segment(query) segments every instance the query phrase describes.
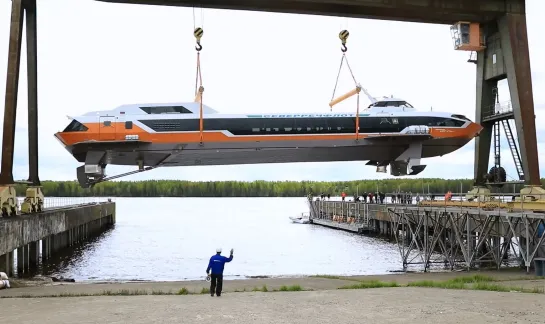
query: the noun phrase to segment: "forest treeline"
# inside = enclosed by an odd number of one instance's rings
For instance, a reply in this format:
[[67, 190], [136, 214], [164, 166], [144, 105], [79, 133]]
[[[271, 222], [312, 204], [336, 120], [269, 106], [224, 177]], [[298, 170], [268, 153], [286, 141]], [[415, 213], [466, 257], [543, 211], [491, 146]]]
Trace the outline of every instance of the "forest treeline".
[[[322, 193], [338, 196], [344, 191], [349, 195], [360, 194], [378, 190], [385, 193], [397, 192], [397, 191], [417, 193], [444, 193], [448, 191], [455, 193], [466, 192], [473, 187], [473, 179], [450, 179], [426, 178], [424, 179], [395, 179], [322, 182], [308, 181], [255, 181], [251, 182], [235, 181], [198, 182], [172, 180], [124, 181], [116, 181], [100, 183], [89, 189], [84, 189], [75, 181], [42, 181], [43, 190], [45, 195], [51, 197], [87, 197], [91, 196], [108, 197], [301, 197], [310, 194], [318, 195]], [[520, 191], [521, 185], [506, 185], [502, 188], [493, 190], [497, 192], [511, 193]], [[17, 185], [16, 191], [20, 195], [24, 195], [26, 185]], [[545, 184], [545, 179], [541, 179], [542, 184]]]

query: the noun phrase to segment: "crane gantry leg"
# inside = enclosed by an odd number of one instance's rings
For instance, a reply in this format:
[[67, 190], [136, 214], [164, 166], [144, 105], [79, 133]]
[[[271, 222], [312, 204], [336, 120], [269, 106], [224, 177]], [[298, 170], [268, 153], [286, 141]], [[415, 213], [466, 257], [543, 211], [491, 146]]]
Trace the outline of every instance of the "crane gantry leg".
[[[455, 48], [459, 50], [477, 51], [477, 78], [476, 83], [477, 102], [475, 122], [482, 125], [483, 129], [476, 139], [475, 150], [474, 188], [469, 196], [477, 197], [490, 192], [487, 188], [487, 180], [492, 176], [487, 173], [493, 129], [495, 124], [500, 122], [505, 123], [514, 118], [518, 137], [518, 148], [515, 147], [514, 135], [508, 135], [509, 146], [514, 155], [522, 157], [519, 163], [515, 162], [518, 175], [526, 186], [520, 191], [522, 199], [529, 200], [540, 200], [545, 201], [545, 190], [541, 186], [539, 167], [531, 74], [528, 43], [528, 39], [525, 14], [509, 13], [485, 25], [467, 22], [459, 22], [450, 28], [454, 32]], [[508, 107], [499, 107], [494, 101], [494, 91], [497, 87], [497, 82], [507, 78], [510, 93], [511, 101]]]
[[2, 217], [12, 217], [17, 215], [18, 209], [18, 202], [14, 185], [13, 170], [16, 116], [17, 110], [17, 97], [19, 86], [19, 78], [21, 58], [21, 47], [23, 40], [23, 30], [24, 14], [26, 13], [27, 66], [28, 80], [28, 117], [29, 159], [29, 180], [25, 183], [29, 184], [26, 194], [25, 203], [22, 207], [22, 212], [31, 212], [43, 209], [43, 195], [38, 175], [38, 131], [37, 74], [37, 35], [36, 0], [12, 0], [11, 22], [8, 55], [8, 64], [6, 85], [1, 167], [0, 176], [0, 205]]

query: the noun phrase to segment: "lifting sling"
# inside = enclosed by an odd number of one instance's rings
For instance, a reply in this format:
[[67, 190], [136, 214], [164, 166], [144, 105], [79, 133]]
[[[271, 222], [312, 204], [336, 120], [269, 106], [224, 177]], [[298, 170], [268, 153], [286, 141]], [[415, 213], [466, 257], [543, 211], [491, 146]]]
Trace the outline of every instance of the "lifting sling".
[[199, 27], [194, 29], [194, 35], [196, 39], [197, 46], [195, 48], [197, 52], [197, 66], [196, 70], [195, 91], [195, 102], [199, 102], [200, 106], [199, 124], [200, 138], [200, 144], [203, 145], [203, 96], [204, 88], [202, 85], [202, 77], [200, 65], [200, 52], [202, 48], [200, 41], [203, 34], [203, 29]]
[[[202, 84], [202, 76], [200, 64], [200, 51], [202, 50], [202, 46], [200, 42], [203, 35], [203, 28], [199, 27], [196, 27], [195, 8], [193, 8], [193, 17], [194, 29], [193, 34], [196, 40], [197, 61], [196, 68], [195, 93], [195, 99], [194, 101], [199, 103], [200, 107], [199, 112], [199, 131], [200, 145], [203, 145], [203, 96], [204, 88]], [[203, 16], [202, 7], [201, 9], [201, 24], [203, 25], [204, 18]]]
[[[357, 82], [350, 66], [347, 59], [346, 54], [347, 48], [346, 43], [349, 33], [347, 30], [342, 30], [339, 34], [339, 38], [341, 39], [342, 47], [341, 51], [343, 52], [339, 69], [335, 85], [333, 92], [332, 98], [329, 104], [331, 112], [333, 106], [357, 94], [357, 101], [356, 124], [356, 140], [360, 139], [359, 138], [359, 109], [360, 105], [359, 102], [359, 95], [362, 88]], [[356, 87], [352, 90], [336, 98], [335, 99], [335, 95], [340, 75], [343, 65], [345, 61]]]

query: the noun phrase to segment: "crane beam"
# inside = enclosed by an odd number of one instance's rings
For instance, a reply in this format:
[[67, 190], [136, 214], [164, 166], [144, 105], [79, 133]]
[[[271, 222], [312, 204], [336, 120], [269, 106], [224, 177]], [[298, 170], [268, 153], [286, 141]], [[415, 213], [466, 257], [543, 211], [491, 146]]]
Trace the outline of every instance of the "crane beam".
[[96, 0], [102, 2], [168, 6], [194, 7], [224, 9], [260, 11], [334, 16], [387, 20], [442, 24], [453, 24], [459, 21], [469, 21], [483, 23], [495, 20], [507, 13], [525, 14], [525, 0], [398, 0], [394, 1], [372, 0], [355, 0], [351, 1], [329, 0], [273, 0], [263, 1], [241, 0]]

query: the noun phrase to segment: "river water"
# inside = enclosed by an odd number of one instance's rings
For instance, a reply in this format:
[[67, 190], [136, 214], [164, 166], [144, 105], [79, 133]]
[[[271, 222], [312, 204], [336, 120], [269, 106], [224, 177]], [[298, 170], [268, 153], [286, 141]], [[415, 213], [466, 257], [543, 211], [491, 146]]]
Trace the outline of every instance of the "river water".
[[289, 276], [323, 274], [338, 275], [385, 274], [402, 268], [399, 252], [396, 245], [383, 240], [307, 224], [292, 224], [288, 217], [297, 215], [308, 210], [305, 198], [116, 198], [116, 224], [114, 228], [82, 246], [54, 266], [45, 267], [45, 274], [73, 278], [77, 281], [98, 280], [143, 280], [166, 281], [203, 279], [209, 259], [218, 247], [223, 248], [223, 255], [229, 255], [229, 249], [234, 248], [234, 260], [226, 265], [224, 275], [226, 279], [241, 279], [251, 276]]

